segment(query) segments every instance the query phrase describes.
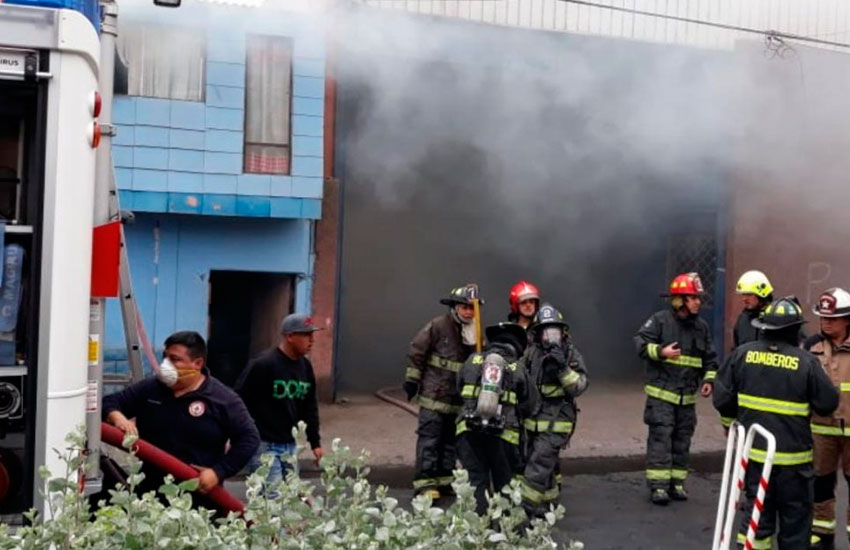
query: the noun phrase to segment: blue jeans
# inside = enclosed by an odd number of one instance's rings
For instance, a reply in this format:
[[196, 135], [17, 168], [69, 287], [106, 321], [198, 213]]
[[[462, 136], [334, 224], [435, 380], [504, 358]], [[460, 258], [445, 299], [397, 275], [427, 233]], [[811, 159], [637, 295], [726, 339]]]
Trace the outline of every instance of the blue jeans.
[[292, 467], [287, 460], [295, 453], [296, 449], [295, 443], [277, 443], [261, 441], [259, 446], [249, 465], [249, 467], [252, 473], [260, 467], [261, 463], [261, 455], [268, 453], [274, 454], [274, 458], [271, 464], [271, 468], [266, 480], [269, 485], [280, 481]]

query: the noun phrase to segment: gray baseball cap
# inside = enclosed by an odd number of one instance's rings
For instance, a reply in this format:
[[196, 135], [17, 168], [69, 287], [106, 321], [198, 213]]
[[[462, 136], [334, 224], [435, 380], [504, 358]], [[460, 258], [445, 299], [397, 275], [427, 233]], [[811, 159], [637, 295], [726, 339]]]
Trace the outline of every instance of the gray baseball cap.
[[300, 333], [310, 333], [324, 329], [318, 327], [313, 324], [313, 320], [311, 316], [304, 314], [290, 314], [284, 318], [281, 324], [281, 334]]

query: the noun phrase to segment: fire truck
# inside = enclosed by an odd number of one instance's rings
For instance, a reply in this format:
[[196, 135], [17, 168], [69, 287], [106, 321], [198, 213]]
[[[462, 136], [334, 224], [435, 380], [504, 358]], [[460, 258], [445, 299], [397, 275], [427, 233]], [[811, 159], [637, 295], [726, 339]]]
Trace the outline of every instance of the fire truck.
[[90, 340], [92, 251], [95, 195], [96, 153], [101, 131], [98, 121], [102, 103], [97, 87], [101, 54], [99, 8], [96, 2], [76, 5], [74, 9], [0, 3], [0, 230], [2, 274], [0, 288], [0, 521], [18, 523], [21, 512], [33, 506], [40, 509], [37, 469], [42, 463], [59, 475], [65, 472], [52, 449], [63, 449], [65, 435], [86, 422], [86, 412], [98, 409], [100, 387], [90, 383], [89, 366], [98, 342]]

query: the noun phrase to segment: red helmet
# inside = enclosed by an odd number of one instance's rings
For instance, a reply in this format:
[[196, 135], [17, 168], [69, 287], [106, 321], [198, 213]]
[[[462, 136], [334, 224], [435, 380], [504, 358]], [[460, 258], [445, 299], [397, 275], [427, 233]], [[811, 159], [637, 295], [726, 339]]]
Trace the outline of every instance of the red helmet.
[[525, 281], [521, 281], [512, 286], [509, 296], [510, 311], [513, 313], [518, 313], [519, 302], [530, 299], [540, 300], [540, 294], [537, 287]]
[[668, 296], [677, 296], [694, 295], [699, 296], [704, 295], [704, 288], [697, 272], [691, 272], [677, 275], [670, 284], [670, 290]]

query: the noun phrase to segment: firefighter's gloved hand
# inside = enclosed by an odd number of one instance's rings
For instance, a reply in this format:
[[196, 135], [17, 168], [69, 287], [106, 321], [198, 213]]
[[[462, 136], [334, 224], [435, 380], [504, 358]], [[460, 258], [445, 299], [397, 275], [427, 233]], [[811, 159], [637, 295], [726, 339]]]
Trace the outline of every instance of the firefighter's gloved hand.
[[561, 346], [557, 346], [552, 348], [548, 352], [548, 356], [557, 362], [562, 365], [566, 365], [567, 361], [565, 353]]
[[416, 396], [419, 391], [419, 384], [414, 381], [404, 381], [403, 388], [407, 395], [407, 400], [410, 401]]

